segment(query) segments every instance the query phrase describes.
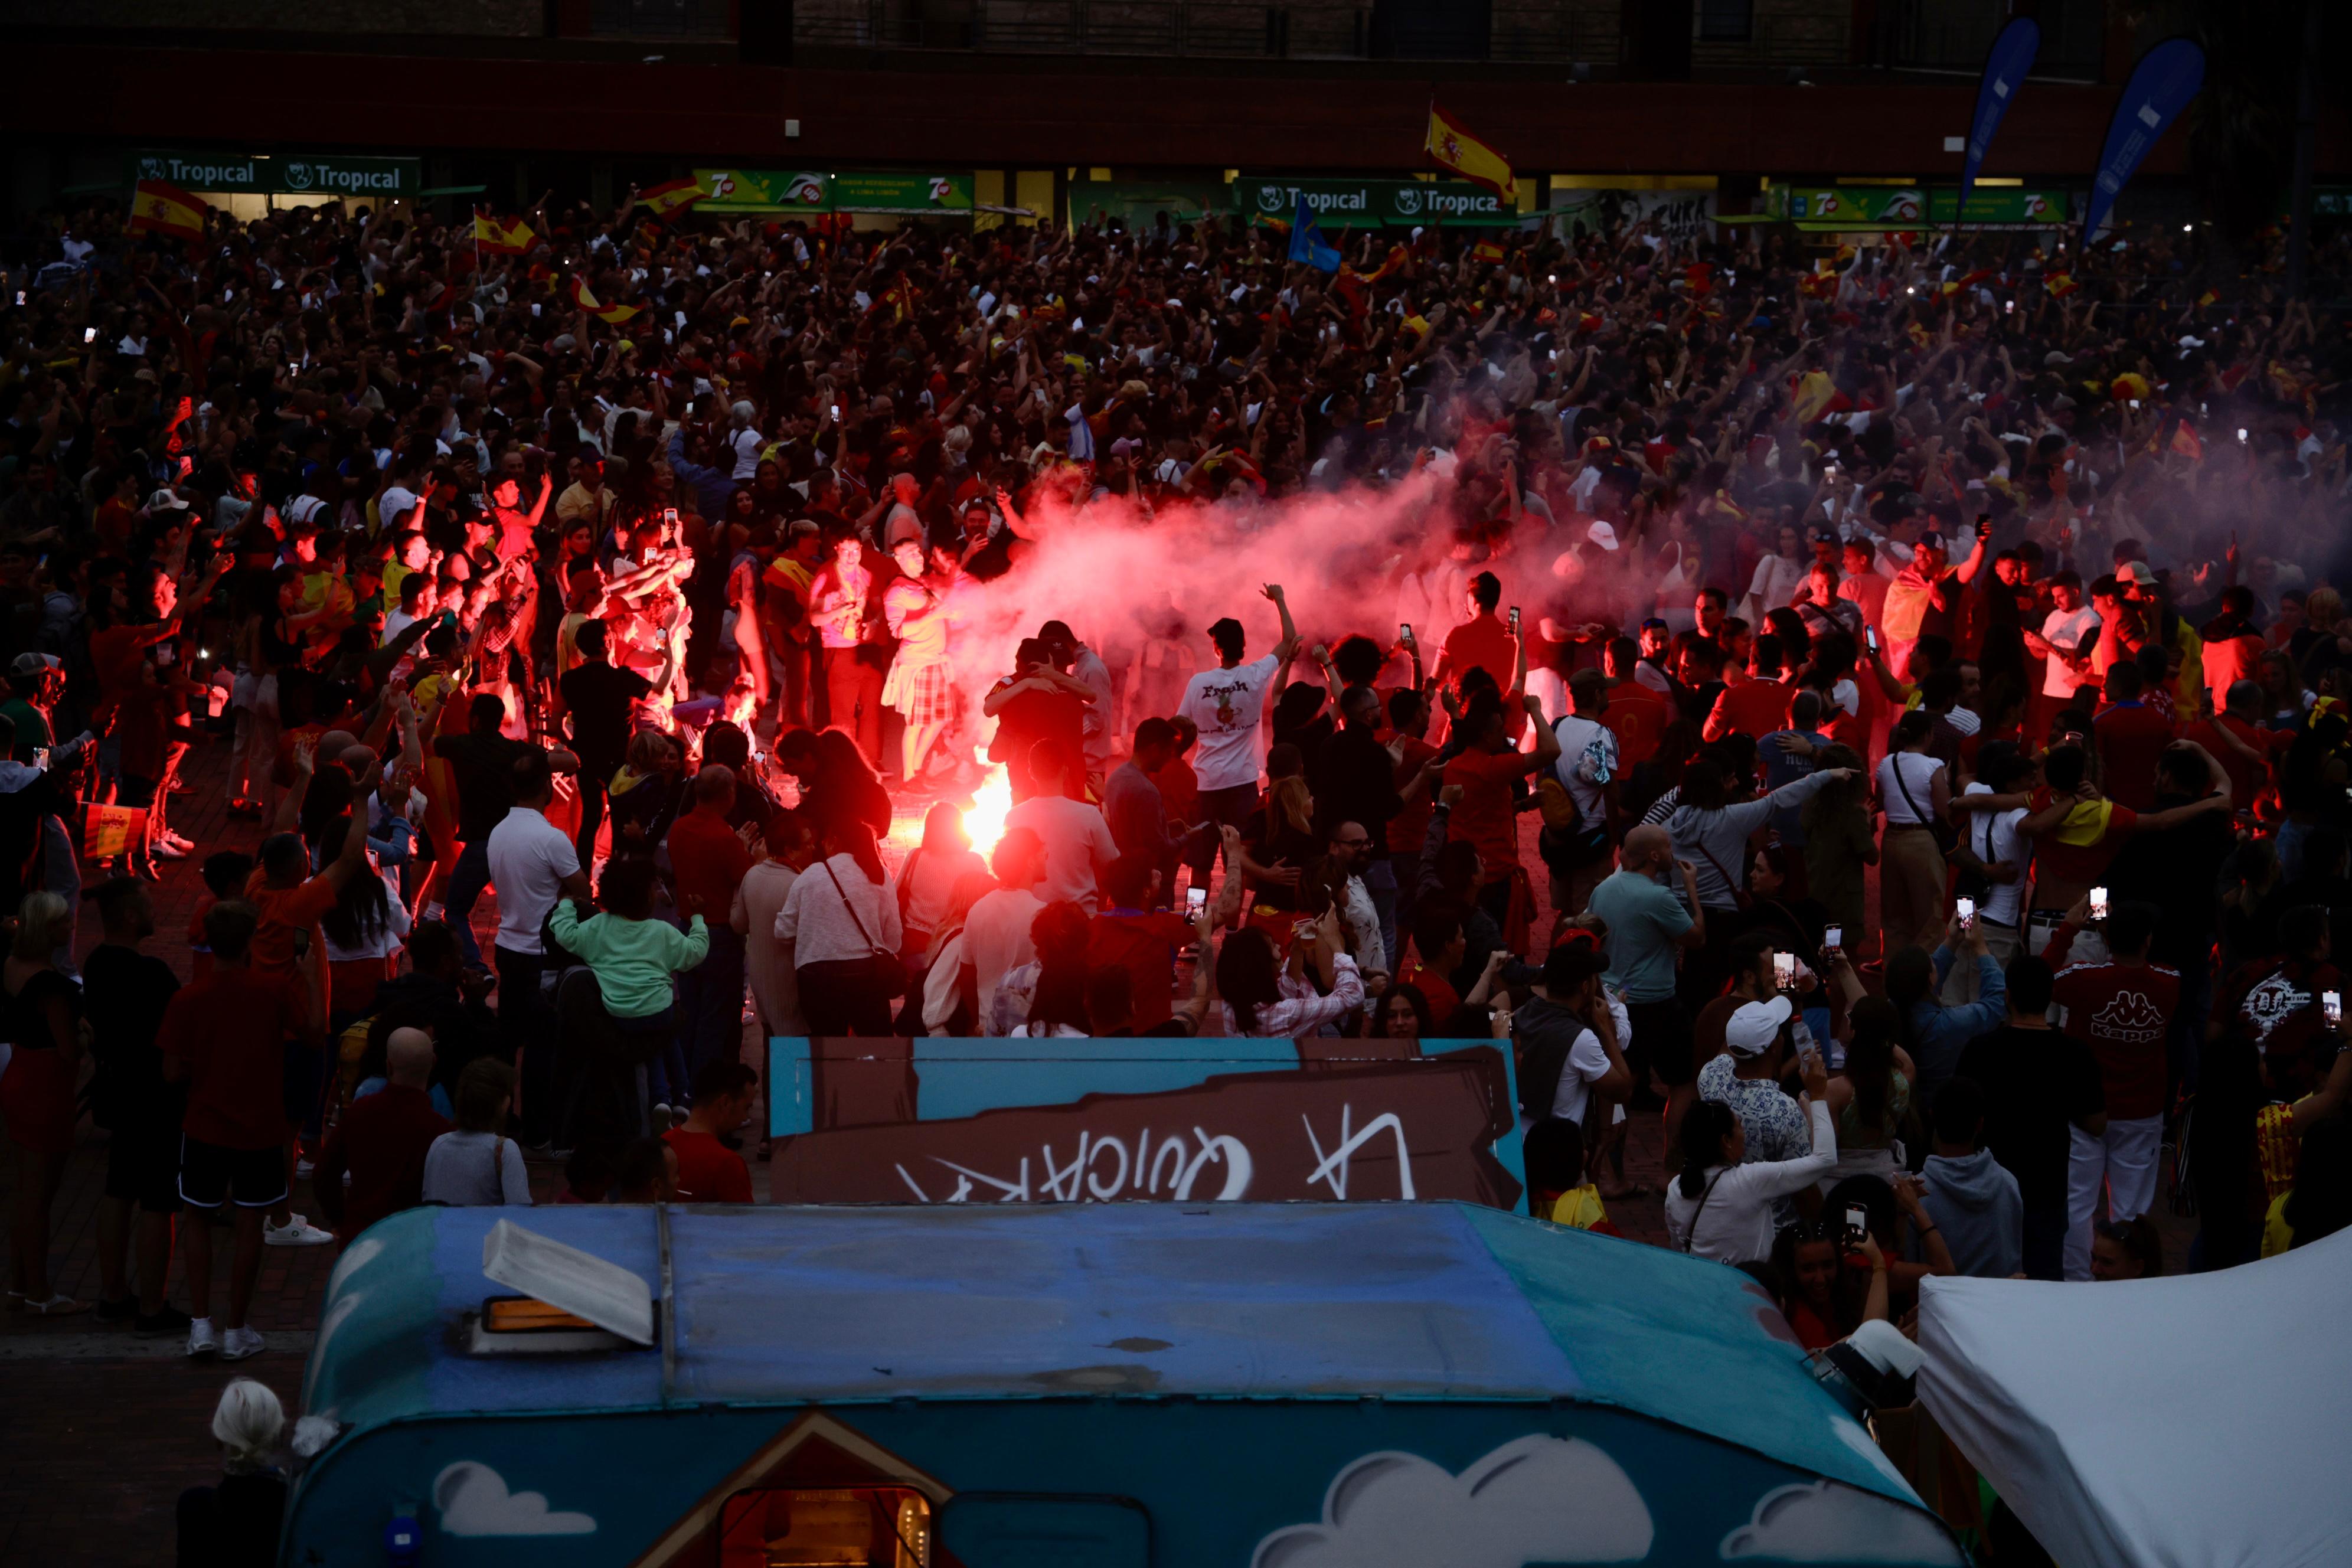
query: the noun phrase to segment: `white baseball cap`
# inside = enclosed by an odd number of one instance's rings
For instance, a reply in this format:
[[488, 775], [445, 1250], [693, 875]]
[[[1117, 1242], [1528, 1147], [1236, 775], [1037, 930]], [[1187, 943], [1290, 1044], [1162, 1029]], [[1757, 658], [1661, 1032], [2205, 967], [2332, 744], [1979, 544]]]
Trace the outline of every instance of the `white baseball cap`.
[[1793, 1012], [1794, 1005], [1788, 996], [1776, 996], [1769, 1001], [1747, 1003], [1735, 1011], [1726, 1026], [1727, 1047], [1736, 1056], [1757, 1057], [1769, 1049]]

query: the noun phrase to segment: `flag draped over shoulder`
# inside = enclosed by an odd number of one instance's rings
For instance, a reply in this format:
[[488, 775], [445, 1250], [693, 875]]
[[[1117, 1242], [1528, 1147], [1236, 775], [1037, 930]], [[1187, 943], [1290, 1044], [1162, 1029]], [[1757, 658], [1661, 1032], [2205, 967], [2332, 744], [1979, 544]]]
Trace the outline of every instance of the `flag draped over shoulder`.
[[616, 324], [626, 321], [640, 313], [640, 307], [623, 305], [607, 305], [601, 301], [590, 289], [584, 277], [574, 276], [570, 282], [570, 295], [581, 309], [608, 323]]
[[916, 310], [916, 298], [909, 279], [903, 271], [875, 297], [866, 312], [867, 320], [878, 318], [887, 324], [894, 326], [910, 318]]
[[501, 220], [484, 209], [477, 208], [474, 215], [473, 239], [479, 248], [495, 254], [519, 256], [528, 253], [537, 237], [532, 230], [520, 220]]
[[128, 227], [134, 233], [159, 233], [191, 241], [200, 241], [204, 237], [204, 205], [197, 198], [165, 182], [148, 180], [136, 183]]
[[1440, 165], [1487, 189], [1507, 202], [1516, 201], [1516, 183], [1510, 164], [1503, 155], [1473, 135], [1457, 121], [1433, 101], [1431, 108], [1425, 148], [1432, 159]]
[[709, 194], [696, 178], [689, 176], [640, 191], [637, 201], [658, 216], [665, 216], [706, 198]]

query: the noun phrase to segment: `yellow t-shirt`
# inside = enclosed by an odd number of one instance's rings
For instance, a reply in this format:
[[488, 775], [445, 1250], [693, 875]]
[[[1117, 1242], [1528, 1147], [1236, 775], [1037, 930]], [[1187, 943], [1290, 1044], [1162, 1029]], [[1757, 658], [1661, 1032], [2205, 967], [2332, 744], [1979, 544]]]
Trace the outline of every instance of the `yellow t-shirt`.
[[1548, 1218], [1553, 1223], [1580, 1229], [1588, 1229], [1607, 1221], [1605, 1208], [1594, 1184], [1587, 1184], [1562, 1193], [1554, 1204]]

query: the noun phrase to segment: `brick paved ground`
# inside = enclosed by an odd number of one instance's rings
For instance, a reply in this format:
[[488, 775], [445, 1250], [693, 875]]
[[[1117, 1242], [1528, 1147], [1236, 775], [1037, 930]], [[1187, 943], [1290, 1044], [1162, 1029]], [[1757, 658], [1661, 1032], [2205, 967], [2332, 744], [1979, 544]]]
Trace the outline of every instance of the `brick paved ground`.
[[[267, 1248], [252, 1321], [269, 1341], [268, 1352], [233, 1369], [187, 1362], [177, 1341], [143, 1341], [83, 1316], [51, 1322], [0, 1315], [0, 1384], [6, 1392], [0, 1428], [0, 1564], [108, 1565], [165, 1561], [171, 1553], [173, 1506], [180, 1489], [212, 1479], [217, 1468], [207, 1421], [221, 1387], [234, 1375], [253, 1375], [273, 1387], [292, 1409], [334, 1247]], [[52, 1268], [58, 1289], [92, 1300], [99, 1293], [95, 1228], [105, 1161], [104, 1133], [85, 1125], [57, 1212]], [[195, 787], [172, 803], [173, 824], [208, 851], [257, 847], [261, 826], [226, 816], [219, 792], [227, 748], [211, 743], [192, 752], [186, 771]], [[1612, 1217], [1631, 1237], [1664, 1245], [1659, 1122], [1645, 1114], [1629, 1126], [1627, 1171], [1654, 1194], [1612, 1206]], [[193, 859], [166, 865], [153, 893], [160, 934], [151, 949], [187, 973], [186, 927], [203, 886]], [[2170, 1258], [2184, 1257], [2190, 1227], [2159, 1212]], [[532, 1166], [534, 1195], [551, 1198], [561, 1183], [555, 1166]], [[485, 900], [475, 920], [486, 946], [495, 928], [494, 899]], [[169, 1295], [183, 1306], [186, 1299], [180, 1261], [175, 1258]], [[10, 1166], [0, 1161], [0, 1216], [8, 1214]], [[751, 1165], [756, 1195], [766, 1199], [767, 1167]], [[306, 1183], [297, 1184], [296, 1205], [317, 1215]], [[82, 950], [97, 941], [94, 916], [84, 919]], [[228, 1247], [216, 1247], [216, 1267], [225, 1288]], [[747, 1028], [747, 1050], [761, 1058]]]

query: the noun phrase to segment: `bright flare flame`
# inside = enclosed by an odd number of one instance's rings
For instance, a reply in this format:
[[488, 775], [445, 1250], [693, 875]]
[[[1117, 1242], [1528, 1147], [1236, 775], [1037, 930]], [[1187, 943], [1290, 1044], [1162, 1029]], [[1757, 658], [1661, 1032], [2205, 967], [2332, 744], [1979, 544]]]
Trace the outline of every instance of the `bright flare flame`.
[[961, 814], [961, 823], [973, 847], [983, 856], [991, 855], [1004, 831], [1006, 817], [1013, 805], [1008, 770], [996, 765], [975, 794], [973, 805]]

